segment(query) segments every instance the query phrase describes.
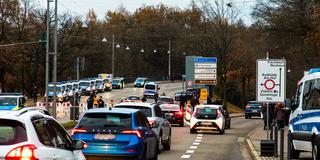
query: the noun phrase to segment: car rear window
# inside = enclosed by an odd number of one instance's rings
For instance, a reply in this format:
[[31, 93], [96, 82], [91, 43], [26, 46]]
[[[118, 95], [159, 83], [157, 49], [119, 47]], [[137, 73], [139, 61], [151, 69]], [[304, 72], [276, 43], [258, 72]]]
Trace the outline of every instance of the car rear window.
[[197, 118], [202, 119], [215, 119], [217, 115], [217, 109], [211, 108], [198, 108], [197, 111]]
[[112, 128], [123, 129], [127, 129], [131, 128], [132, 120], [131, 114], [108, 113], [86, 113], [81, 120], [79, 124], [79, 126], [87, 128]]
[[158, 98], [158, 102], [170, 103], [173, 104], [174, 102], [174, 100], [170, 98], [160, 98], [162, 97]]
[[180, 111], [180, 107], [177, 105], [160, 105], [161, 110], [164, 111]]
[[137, 106], [116, 106], [116, 108], [124, 108], [137, 109], [144, 113], [146, 117], [152, 117], [152, 112], [151, 108], [147, 107]]
[[255, 107], [260, 107], [262, 106], [258, 103], [254, 102], [250, 102], [249, 101], [248, 106]]
[[23, 124], [17, 121], [13, 120], [8, 120], [0, 119], [0, 145], [11, 145], [27, 141], [27, 134]]
[[155, 89], [155, 85], [145, 85], [145, 89], [153, 89], [151, 90]]

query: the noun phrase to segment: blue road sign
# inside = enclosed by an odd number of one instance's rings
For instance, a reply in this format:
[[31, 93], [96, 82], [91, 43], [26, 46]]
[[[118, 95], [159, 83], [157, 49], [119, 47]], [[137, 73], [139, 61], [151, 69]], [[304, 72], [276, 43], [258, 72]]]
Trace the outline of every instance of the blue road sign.
[[216, 63], [217, 62], [217, 58], [213, 57], [207, 58], [202, 57], [204, 58], [200, 57], [196, 57], [198, 58], [194, 58], [194, 62], [197, 63]]

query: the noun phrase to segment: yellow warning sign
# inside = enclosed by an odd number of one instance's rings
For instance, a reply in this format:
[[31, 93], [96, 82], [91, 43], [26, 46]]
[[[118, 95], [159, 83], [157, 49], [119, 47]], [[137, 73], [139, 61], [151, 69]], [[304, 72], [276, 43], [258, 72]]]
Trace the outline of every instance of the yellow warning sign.
[[200, 100], [207, 100], [208, 94], [208, 90], [206, 89], [201, 89], [200, 92]]

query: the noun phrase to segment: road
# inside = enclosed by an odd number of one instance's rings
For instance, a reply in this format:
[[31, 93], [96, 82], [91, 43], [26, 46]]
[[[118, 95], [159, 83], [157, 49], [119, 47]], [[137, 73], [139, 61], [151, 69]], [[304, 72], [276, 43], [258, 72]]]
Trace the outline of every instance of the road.
[[[189, 134], [189, 126], [182, 127], [174, 126], [172, 129], [172, 145], [170, 151], [164, 151], [159, 155], [159, 159], [162, 160], [189, 159], [196, 160], [208, 160], [215, 159], [224, 160], [222, 159], [231, 160], [247, 160], [251, 158], [247, 149], [245, 145], [245, 136], [249, 133], [255, 128], [259, 125], [259, 119], [245, 119], [242, 117], [237, 118], [232, 118], [231, 129], [227, 129], [225, 134], [223, 135], [214, 132], [212, 133], [207, 133]], [[111, 98], [116, 103], [130, 95], [134, 95], [143, 96], [143, 88], [127, 88], [123, 89], [115, 89], [110, 92], [103, 93], [97, 96], [102, 96], [104, 100], [110, 102]], [[167, 96], [173, 97], [175, 92], [182, 89], [182, 83], [166, 83], [164, 84], [160, 84], [160, 94], [165, 92]], [[83, 97], [83, 101], [85, 102], [86, 97]], [[153, 102], [153, 100], [148, 100], [149, 102]]]
[[[210, 160], [215, 159], [224, 160], [248, 160], [252, 158], [250, 157], [244, 141], [246, 135], [259, 125], [259, 119], [245, 119], [242, 117], [237, 118], [232, 118], [231, 129], [227, 129], [225, 135], [220, 135], [215, 132], [210, 133], [190, 134], [188, 127], [173, 127], [172, 136], [172, 142], [171, 151], [162, 152], [159, 156], [159, 159], [162, 160], [181, 159], [183, 156], [185, 159], [200, 160]], [[191, 146], [197, 146], [197, 149], [190, 149]], [[188, 151], [190, 153], [185, 153]]]

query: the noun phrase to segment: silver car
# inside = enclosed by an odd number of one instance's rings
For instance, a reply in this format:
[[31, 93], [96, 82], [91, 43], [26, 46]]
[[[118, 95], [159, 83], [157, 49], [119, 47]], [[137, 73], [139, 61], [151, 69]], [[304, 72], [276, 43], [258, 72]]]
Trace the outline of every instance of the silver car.
[[169, 121], [165, 119], [164, 113], [162, 112], [160, 107], [158, 105], [149, 103], [139, 102], [123, 102], [116, 105], [115, 108], [125, 108], [138, 109], [142, 111], [146, 116], [153, 130], [157, 133], [159, 145], [158, 147], [158, 151], [160, 154], [162, 150], [170, 150], [171, 146], [171, 125]]

